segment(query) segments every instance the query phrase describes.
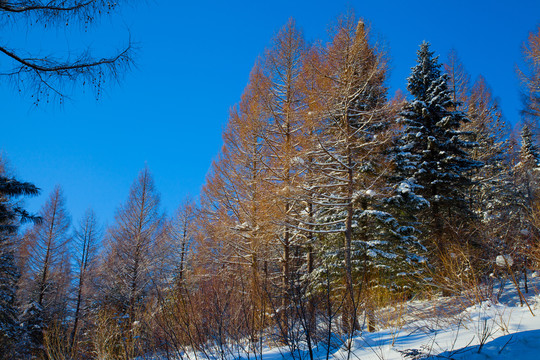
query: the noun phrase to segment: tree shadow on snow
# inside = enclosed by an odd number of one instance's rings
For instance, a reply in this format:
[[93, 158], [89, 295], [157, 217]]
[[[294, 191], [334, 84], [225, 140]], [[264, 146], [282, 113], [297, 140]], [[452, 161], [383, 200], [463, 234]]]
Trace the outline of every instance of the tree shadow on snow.
[[446, 351], [434, 356], [429, 357], [426, 359], [452, 359], [456, 360], [460, 359], [475, 360], [485, 359], [514, 360], [535, 360], [540, 359], [540, 330], [531, 330], [511, 334], [499, 337], [481, 345], [470, 346], [452, 351]]

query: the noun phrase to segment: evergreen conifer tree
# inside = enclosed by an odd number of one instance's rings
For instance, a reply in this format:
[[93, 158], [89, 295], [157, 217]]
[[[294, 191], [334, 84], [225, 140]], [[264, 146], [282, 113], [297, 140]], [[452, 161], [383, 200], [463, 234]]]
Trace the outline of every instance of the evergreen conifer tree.
[[30, 214], [21, 207], [13, 203], [13, 199], [22, 196], [33, 196], [39, 194], [39, 189], [32, 184], [25, 182], [21, 182], [11, 177], [6, 176], [3, 173], [0, 177], [0, 359], [4, 359], [13, 358], [14, 342], [19, 332], [17, 320], [18, 314], [15, 302], [16, 296], [17, 282], [20, 274], [16, 264], [13, 243], [13, 236], [21, 222], [40, 219]]
[[527, 216], [524, 214], [529, 213], [537, 197], [538, 187], [539, 183], [537, 179], [540, 168], [539, 166], [538, 151], [536, 145], [533, 140], [533, 135], [528, 125], [524, 125], [521, 132], [521, 136], [522, 140], [519, 158], [520, 161], [514, 166], [515, 183], [515, 187], [517, 191], [517, 196], [521, 211], [521, 223]]
[[534, 144], [533, 139], [532, 133], [528, 125], [524, 125], [521, 132], [522, 142], [520, 153], [521, 162], [531, 162], [531, 165], [536, 166], [538, 165], [538, 147]]
[[417, 193], [430, 203], [429, 207], [420, 212], [420, 217], [424, 239], [430, 239], [428, 245], [434, 250], [439, 250], [450, 241], [450, 233], [447, 228], [452, 224], [463, 224], [472, 218], [473, 214], [468, 204], [466, 195], [472, 183], [470, 175], [471, 171], [482, 166], [481, 162], [473, 160], [468, 151], [476, 145], [467, 139], [472, 133], [460, 130], [461, 125], [470, 121], [463, 112], [456, 110], [458, 107], [447, 84], [447, 76], [442, 73], [438, 59], [430, 49], [428, 43], [423, 43], [418, 52], [418, 63], [412, 70], [412, 74], [409, 78], [407, 87], [413, 98], [405, 107], [400, 119], [403, 129], [398, 142], [400, 150], [396, 157], [397, 171], [401, 179], [417, 186]]

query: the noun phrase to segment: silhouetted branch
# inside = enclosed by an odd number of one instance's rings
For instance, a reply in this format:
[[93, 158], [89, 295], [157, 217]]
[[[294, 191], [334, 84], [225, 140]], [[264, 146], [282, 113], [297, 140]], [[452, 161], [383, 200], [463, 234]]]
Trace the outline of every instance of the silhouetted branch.
[[[67, 82], [73, 85], [92, 85], [100, 96], [102, 84], [108, 79], [119, 80], [120, 76], [132, 66], [134, 49], [130, 40], [126, 46], [112, 55], [100, 58], [93, 55], [93, 51], [87, 50], [76, 57], [68, 56], [64, 58], [57, 59], [52, 56], [40, 56], [27, 51], [7, 47], [5, 43], [0, 43], [0, 53], [9, 61], [2, 61], [0, 68], [0, 76], [5, 76], [11, 78], [19, 92], [29, 93], [37, 104], [43, 96], [48, 97], [51, 93], [63, 99], [67, 97], [65, 86]], [[30, 20], [30, 26], [34, 23], [43, 23], [45, 27], [66, 24], [72, 19], [85, 26], [103, 15], [108, 13], [116, 7], [118, 3], [104, 0], [22, 0], [16, 1], [0, 0], [0, 15], [4, 15], [1, 20], [7, 21], [18, 22], [24, 19]]]

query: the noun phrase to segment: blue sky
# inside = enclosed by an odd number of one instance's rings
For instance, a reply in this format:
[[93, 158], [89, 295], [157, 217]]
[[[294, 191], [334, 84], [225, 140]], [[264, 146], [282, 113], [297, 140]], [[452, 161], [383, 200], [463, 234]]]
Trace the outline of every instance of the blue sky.
[[42, 196], [27, 201], [28, 208], [37, 212], [56, 183], [63, 187], [69, 211], [77, 222], [87, 207], [92, 207], [103, 222], [111, 223], [117, 207], [126, 200], [130, 185], [146, 163], [154, 177], [166, 211], [171, 213], [187, 194], [197, 195], [212, 161], [221, 148], [221, 131], [226, 123], [230, 107], [239, 100], [255, 60], [269, 44], [272, 37], [290, 17], [294, 17], [308, 40], [325, 39], [327, 26], [340, 14], [350, 9], [369, 23], [376, 39], [387, 46], [391, 59], [390, 89], [392, 93], [399, 89], [405, 90], [406, 78], [415, 62], [417, 46], [426, 39], [443, 60], [454, 47], [472, 77], [483, 74], [500, 100], [506, 119], [514, 123], [519, 119], [520, 102], [515, 67], [520, 62], [520, 47], [527, 36], [540, 22], [540, 1], [534, 1], [370, 1], [203, 1], [153, 0], [123, 7], [121, 11], [79, 35], [80, 28], [72, 25], [49, 32], [38, 26], [10, 28], [9, 35], [3, 32], [0, 39], [13, 48], [20, 46], [45, 52], [76, 51], [90, 45], [100, 54], [122, 45], [129, 35], [137, 44], [136, 68], [125, 75], [120, 85], [110, 84], [97, 102], [91, 89], [73, 94], [73, 99], [61, 106], [43, 104], [35, 109], [29, 96], [21, 96], [0, 77], [3, 128], [0, 134], [0, 148], [19, 178], [33, 182], [42, 189]]

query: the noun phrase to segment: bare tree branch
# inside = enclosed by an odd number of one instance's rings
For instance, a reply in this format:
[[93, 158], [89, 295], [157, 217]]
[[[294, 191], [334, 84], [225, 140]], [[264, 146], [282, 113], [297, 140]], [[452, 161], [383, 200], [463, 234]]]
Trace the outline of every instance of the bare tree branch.
[[44, 11], [42, 10], [58, 12], [63, 11], [73, 11], [81, 9], [87, 7], [92, 4], [97, 2], [94, 0], [89, 0], [91, 1], [81, 2], [77, 1], [73, 2], [65, 1], [50, 1], [45, 3], [38, 1], [18, 1], [14, 2], [0, 1], [0, 10], [15, 13], [20, 13], [34, 11]]
[[21, 69], [25, 67], [32, 69], [37, 72], [54, 72], [58, 75], [66, 76], [70, 77], [76, 73], [91, 67], [98, 67], [102, 65], [110, 65], [122, 60], [128, 60], [128, 56], [131, 49], [131, 44], [121, 52], [112, 58], [105, 58], [95, 61], [84, 62], [79, 60], [74, 62], [66, 62], [62, 63], [49, 60], [45, 58], [43, 59], [26, 59], [19, 56], [13, 51], [0, 46], [0, 51], [21, 64]]
[[[9, 47], [4, 43], [0, 43], [0, 52], [7, 60], [0, 65], [0, 76], [10, 79], [19, 92], [31, 95], [36, 106], [44, 96], [48, 100], [50, 95], [60, 98], [60, 103], [74, 89], [67, 90], [66, 84], [81, 86], [92, 85], [98, 97], [101, 93], [103, 83], [109, 79], [118, 81], [122, 74], [129, 69], [133, 63], [134, 49], [130, 39], [127, 45], [109, 56], [96, 57], [90, 49], [74, 57], [69, 55], [58, 60], [52, 56], [44, 56], [32, 54], [30, 50]], [[29, 27], [33, 23], [43, 23], [45, 27], [52, 25], [57, 26], [72, 19], [81, 24], [86, 25], [93, 22], [98, 18], [116, 8], [118, 3], [104, 0], [20, 0], [16, 1], [0, 0], [0, 14], [4, 14], [3, 20], [16, 22], [31, 19]]]

